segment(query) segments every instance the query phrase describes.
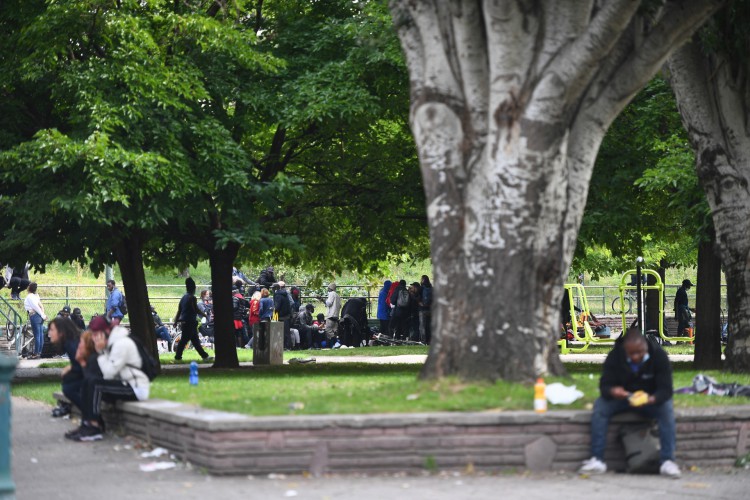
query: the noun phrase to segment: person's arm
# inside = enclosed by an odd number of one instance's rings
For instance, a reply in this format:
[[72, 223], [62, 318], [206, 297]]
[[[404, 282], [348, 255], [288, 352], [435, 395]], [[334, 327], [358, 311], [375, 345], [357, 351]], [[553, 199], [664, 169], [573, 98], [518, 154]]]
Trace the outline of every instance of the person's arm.
[[333, 292], [329, 292], [325, 302], [326, 307], [329, 308], [333, 305], [334, 301], [334, 297]]
[[182, 304], [182, 300], [181, 300], [178, 305], [178, 309], [173, 321], [173, 323], [177, 323], [179, 318], [181, 315]]
[[661, 349], [655, 349], [653, 356], [654, 369], [655, 373], [656, 390], [654, 394], [649, 397], [648, 404], [660, 404], [672, 398], [673, 394], [673, 384], [671, 364], [665, 351]]
[[197, 298], [194, 296], [192, 296], [190, 301], [189, 302], [192, 309], [193, 314], [201, 317], [205, 317], [205, 313], [199, 310], [198, 306], [197, 305]]
[[605, 399], [624, 399], [630, 395], [624, 388], [616, 375], [616, 368], [617, 363], [614, 354], [610, 353], [605, 360], [602, 370], [602, 374], [600, 380], [600, 390], [601, 396]]
[[42, 306], [41, 301], [38, 296], [36, 296], [29, 302], [32, 304], [30, 304], [33, 310], [38, 314], [46, 321], [47, 317]]
[[[108, 349], [102, 349], [97, 359], [103, 378], [108, 380], [115, 379], [126, 365], [127, 355], [127, 344], [132, 342], [130, 342], [124, 338], [114, 344]], [[98, 353], [100, 351], [101, 341], [95, 338], [95, 344]], [[106, 336], [101, 334], [104, 338], [106, 343]]]

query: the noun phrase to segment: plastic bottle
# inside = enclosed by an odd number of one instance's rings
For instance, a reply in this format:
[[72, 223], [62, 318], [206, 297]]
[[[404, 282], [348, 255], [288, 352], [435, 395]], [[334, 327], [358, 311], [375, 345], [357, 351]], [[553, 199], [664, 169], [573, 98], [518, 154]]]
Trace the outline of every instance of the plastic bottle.
[[190, 364], [190, 370], [189, 381], [190, 385], [198, 385], [199, 380], [198, 371], [198, 366], [197, 362], [193, 361]]
[[537, 380], [534, 386], [534, 408], [535, 412], [539, 413], [543, 413], [547, 411], [547, 402], [545, 393], [546, 389], [546, 385], [543, 379], [540, 376]]

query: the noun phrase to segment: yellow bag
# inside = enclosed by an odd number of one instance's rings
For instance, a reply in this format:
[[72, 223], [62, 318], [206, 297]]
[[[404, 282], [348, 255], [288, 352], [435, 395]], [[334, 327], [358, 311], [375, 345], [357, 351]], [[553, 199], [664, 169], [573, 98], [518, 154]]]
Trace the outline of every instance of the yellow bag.
[[272, 318], [272, 321], [279, 321], [279, 316], [277, 311], [274, 311]]

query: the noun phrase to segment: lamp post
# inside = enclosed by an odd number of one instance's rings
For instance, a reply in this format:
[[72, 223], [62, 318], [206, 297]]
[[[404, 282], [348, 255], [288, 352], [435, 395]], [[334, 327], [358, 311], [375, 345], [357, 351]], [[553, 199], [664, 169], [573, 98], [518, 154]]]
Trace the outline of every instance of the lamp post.
[[10, 382], [13, 376], [17, 362], [16, 358], [12, 356], [0, 355], [0, 498], [12, 498], [15, 492], [15, 485], [12, 479], [11, 472], [11, 399]]

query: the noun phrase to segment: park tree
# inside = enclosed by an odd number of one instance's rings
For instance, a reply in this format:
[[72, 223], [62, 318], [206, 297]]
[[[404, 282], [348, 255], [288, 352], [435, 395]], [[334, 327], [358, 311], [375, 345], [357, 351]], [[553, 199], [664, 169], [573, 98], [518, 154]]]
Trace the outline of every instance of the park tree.
[[254, 166], [253, 176], [261, 183], [286, 178], [298, 191], [292, 199], [280, 204], [280, 211], [265, 218], [263, 222], [277, 234], [295, 235], [297, 241], [282, 245], [244, 245], [239, 251], [239, 261], [265, 265], [269, 263], [300, 265], [325, 276], [348, 270], [377, 272], [377, 267], [391, 255], [405, 252], [427, 256], [426, 214], [416, 153], [408, 122], [409, 92], [405, 62], [385, 3], [377, 1], [353, 2], [346, 0], [319, 2], [288, 0], [281, 2], [258, 4], [253, 21], [259, 36], [259, 48], [284, 62], [273, 75], [252, 84], [260, 98], [238, 132]]
[[[41, 265], [52, 260], [80, 260], [99, 270], [105, 264], [117, 260], [128, 292], [129, 317], [134, 331], [155, 347], [142, 259], [143, 250], [166, 245], [167, 229], [194, 220], [210, 220], [210, 224], [196, 226], [215, 252], [228, 249], [258, 225], [239, 235], [224, 230], [222, 219], [211, 219], [211, 214], [231, 212], [236, 221], [243, 214], [263, 212], [266, 200], [279, 193], [274, 184], [248, 186], [247, 170], [236, 166], [250, 165], [247, 155], [229, 131], [236, 95], [237, 72], [246, 77], [274, 70], [273, 58], [254, 50], [255, 33], [236, 24], [218, 2], [105, 2], [82, 0], [74, 2], [5, 2], [1, 9], [3, 46], [16, 48], [2, 53], [3, 129], [2, 133], [2, 199], [8, 224], [4, 224], [2, 248], [16, 256], [24, 255], [24, 248], [35, 247], [34, 264]], [[217, 333], [218, 364], [237, 365], [233, 329]], [[176, 253], [188, 253], [189, 242], [178, 242]], [[227, 305], [225, 316], [231, 321], [231, 305]], [[229, 274], [225, 293], [229, 299]], [[39, 209], [22, 211], [30, 205]]]
[[437, 306], [433, 314], [434, 341], [422, 376], [456, 375], [467, 378], [528, 380], [542, 373], [563, 371], [554, 349], [563, 281], [572, 259], [597, 150], [610, 124], [634, 95], [654, 76], [670, 53], [677, 48], [721, 5], [721, 1], [498, 2], [452, 2], [391, 0], [391, 12], [406, 55], [411, 84], [411, 124], [417, 146], [426, 193]]
[[750, 15], [750, 3], [736, 0], [720, 11], [702, 31], [668, 60], [670, 79], [684, 124], [695, 152], [695, 171], [708, 200], [714, 225], [717, 245], [727, 284], [728, 328], [731, 334], [725, 353], [727, 368], [735, 372], [750, 372], [750, 233], [747, 229], [750, 218], [750, 156], [750, 137], [747, 126], [750, 92], [750, 67], [747, 60], [749, 41], [746, 25]]
[[[695, 266], [697, 253], [699, 287], [696, 292], [696, 307], [701, 312], [696, 318], [695, 369], [716, 369], [721, 365], [720, 333], [720, 290], [721, 274], [713, 247], [713, 227], [705, 194], [699, 185], [693, 166], [695, 159], [686, 131], [682, 125], [672, 89], [664, 78], [656, 76], [632, 101], [613, 123], [603, 141], [595, 166], [573, 266], [576, 271], [586, 270], [594, 274], [620, 272], [634, 268], [634, 257], [640, 255], [645, 257], [647, 267], [658, 270], [664, 282], [667, 267]], [[646, 329], [656, 329], [661, 301], [656, 290], [650, 290], [646, 297]], [[667, 296], [666, 314], [671, 314], [672, 297]]]

